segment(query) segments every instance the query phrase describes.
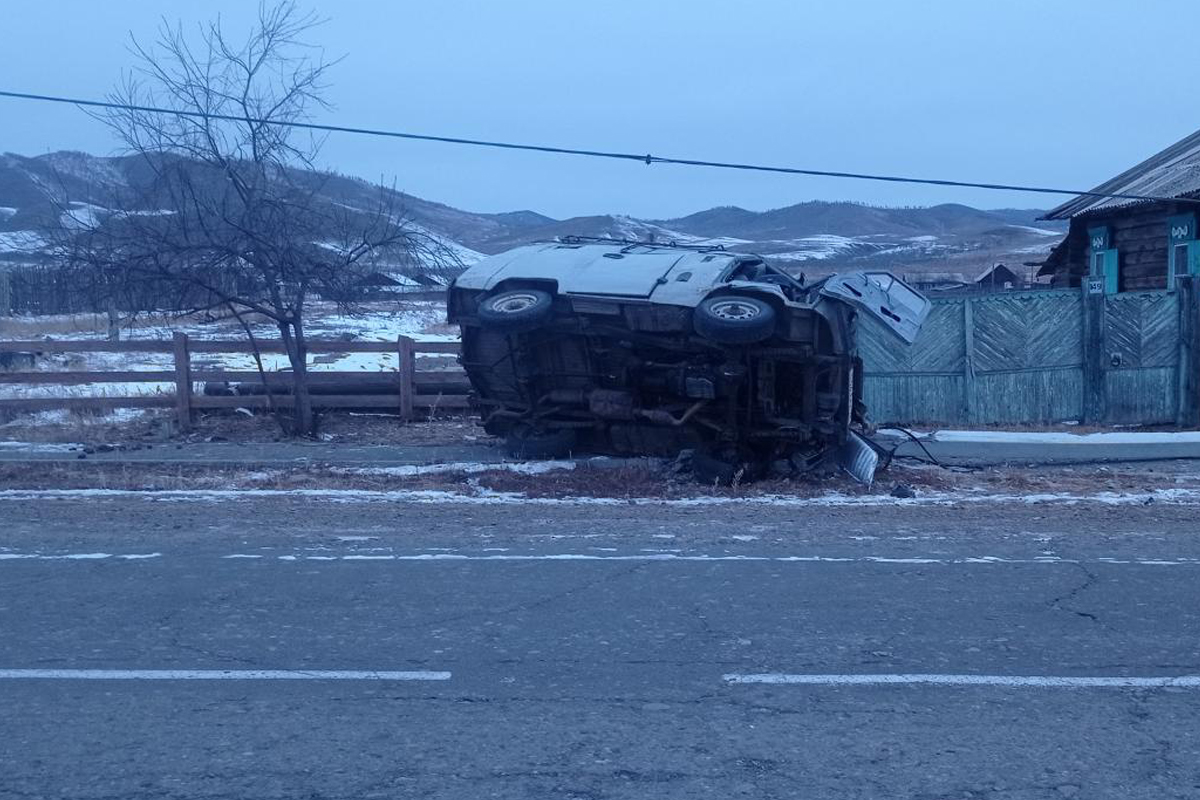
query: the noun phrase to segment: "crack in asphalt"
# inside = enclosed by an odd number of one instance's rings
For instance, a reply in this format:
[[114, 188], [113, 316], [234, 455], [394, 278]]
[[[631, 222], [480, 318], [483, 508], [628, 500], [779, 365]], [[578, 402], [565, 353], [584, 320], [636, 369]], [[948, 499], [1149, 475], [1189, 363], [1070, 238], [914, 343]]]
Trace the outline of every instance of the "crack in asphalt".
[[1078, 568], [1084, 575], [1084, 580], [1069, 591], [1054, 598], [1049, 602], [1050, 607], [1068, 612], [1080, 617], [1099, 623], [1099, 618], [1096, 614], [1070, 607], [1068, 604], [1097, 583], [1098, 577], [1087, 565], [1080, 562], [1074, 562], [1070, 565]]
[[1180, 799], [1195, 798], [1194, 794], [1182, 794], [1170, 788], [1167, 784], [1172, 772], [1180, 769], [1182, 765], [1176, 760], [1174, 743], [1168, 739], [1155, 735], [1150, 729], [1153, 715], [1148, 705], [1151, 699], [1163, 696], [1163, 690], [1138, 691], [1130, 695], [1130, 729], [1145, 739], [1151, 746], [1150, 757], [1143, 780], [1152, 783], [1168, 794], [1161, 796]]

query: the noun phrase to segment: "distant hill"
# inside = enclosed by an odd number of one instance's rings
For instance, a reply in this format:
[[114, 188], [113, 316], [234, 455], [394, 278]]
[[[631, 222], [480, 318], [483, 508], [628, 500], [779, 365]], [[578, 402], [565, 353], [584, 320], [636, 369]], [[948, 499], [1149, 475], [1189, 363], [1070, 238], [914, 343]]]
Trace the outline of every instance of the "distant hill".
[[[761, 212], [730, 206], [709, 209], [675, 219], [647, 220], [621, 215], [598, 215], [559, 220], [528, 210], [494, 213], [470, 212], [402, 193], [396, 197], [410, 220], [453, 250], [465, 264], [524, 243], [572, 235], [716, 245], [734, 250], [758, 253], [781, 265], [814, 273], [850, 268], [889, 268], [902, 273], [952, 269], [968, 271], [1002, 261], [1011, 265], [1040, 260], [1064, 234], [1063, 224], [1038, 222], [1039, 209], [983, 210], [957, 204], [904, 208], [886, 208], [846, 202], [812, 201]], [[97, 157], [77, 152], [60, 152], [34, 157], [0, 155], [0, 260], [28, 260], [38, 244], [37, 222], [55, 210], [47, 195], [67, 198], [79, 207], [103, 206], [114, 185], [133, 184], [146, 179], [144, 164], [132, 157]], [[377, 199], [378, 188], [358, 179], [339, 175], [311, 176], [320, 182], [320, 193], [331, 202], [367, 207]]]

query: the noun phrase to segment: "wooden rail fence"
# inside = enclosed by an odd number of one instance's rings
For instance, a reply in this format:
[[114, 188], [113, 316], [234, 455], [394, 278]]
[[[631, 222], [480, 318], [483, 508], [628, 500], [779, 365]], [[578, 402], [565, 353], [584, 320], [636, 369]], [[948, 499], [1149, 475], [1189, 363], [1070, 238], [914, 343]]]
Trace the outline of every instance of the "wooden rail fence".
[[[194, 368], [193, 355], [201, 353], [254, 353], [255, 347], [245, 340], [191, 339], [183, 333], [176, 333], [172, 340], [90, 341], [57, 340], [37, 341], [0, 341], [0, 353], [170, 353], [173, 365], [171, 370], [0, 371], [0, 384], [37, 385], [84, 385], [100, 383], [173, 383], [172, 393], [113, 396], [0, 398], [0, 411], [33, 411], [57, 409], [174, 408], [181, 428], [190, 427], [197, 409], [262, 408], [291, 405], [293, 396], [282, 393], [290, 384], [290, 372], [266, 372], [266, 387], [260, 372]], [[399, 358], [397, 371], [308, 371], [314, 408], [365, 408], [394, 410], [401, 419], [409, 420], [418, 414], [468, 407], [468, 382], [462, 370], [419, 370], [417, 354], [458, 354], [457, 342], [420, 342], [401, 336], [394, 342], [310, 340], [307, 344], [309, 354], [394, 353]], [[195, 392], [196, 383], [223, 382], [261, 387], [262, 393], [218, 396]], [[321, 386], [354, 384], [370, 382], [371, 391], [342, 394], [321, 393]], [[260, 339], [256, 349], [263, 354], [286, 353], [282, 341]]]

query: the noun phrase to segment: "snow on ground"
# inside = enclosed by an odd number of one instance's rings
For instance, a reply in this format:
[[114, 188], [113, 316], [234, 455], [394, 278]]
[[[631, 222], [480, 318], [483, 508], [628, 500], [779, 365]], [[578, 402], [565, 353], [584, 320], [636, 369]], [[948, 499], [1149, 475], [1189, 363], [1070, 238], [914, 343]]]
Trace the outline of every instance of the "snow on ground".
[[[0, 432], [9, 426], [24, 427], [43, 425], [60, 425], [88, 426], [119, 425], [140, 419], [150, 412], [146, 409], [130, 408], [118, 408], [81, 416], [73, 416], [69, 409], [53, 409], [21, 415], [18, 419], [0, 425]], [[32, 443], [4, 442], [5, 446], [13, 446]]]
[[405, 227], [426, 236], [440, 247], [452, 254], [463, 266], [469, 266], [487, 257], [482, 253], [471, 249], [449, 238], [410, 221], [405, 221]]
[[707, 238], [693, 237], [690, 236], [685, 239], [676, 240], [682, 243], [692, 244], [705, 247], [719, 247], [732, 250], [732, 249], [745, 248], [745, 246], [754, 244], [753, 240], [742, 239], [728, 236], [722, 237]]
[[66, 452], [71, 451], [83, 446], [76, 443], [49, 443], [27, 442], [0, 441], [0, 451], [9, 452], [34, 453], [43, 453]]
[[46, 244], [44, 238], [34, 231], [18, 230], [19, 231], [0, 232], [0, 252], [9, 252], [26, 253], [38, 250]]
[[836, 257], [860, 246], [861, 242], [854, 238], [828, 234], [789, 240], [774, 240], [768, 243], [773, 248], [777, 247], [781, 248], [779, 252], [766, 252], [767, 257], [777, 260], [790, 261], [824, 260]]
[[825, 234], [787, 240], [774, 240], [758, 243], [759, 249], [769, 259], [785, 261], [821, 261], [852, 256], [872, 256], [907, 253], [928, 253], [952, 249], [947, 245], [939, 244], [936, 236], [922, 236], [910, 237], [900, 242], [885, 240], [876, 235], [853, 237]]
[[826, 507], [930, 506], [1024, 504], [1139, 506], [1154, 503], [1190, 506], [1200, 505], [1200, 490], [1172, 488], [1141, 492], [1103, 492], [1087, 494], [1051, 493], [1027, 494], [992, 494], [965, 492], [928, 492], [912, 498], [898, 498], [885, 494], [850, 495], [836, 492], [810, 497], [782, 495], [726, 496], [706, 496], [668, 499], [649, 497], [530, 497], [521, 493], [478, 490], [474, 493], [440, 490], [278, 489], [121, 490], [99, 489], [0, 490], [0, 501], [16, 501], [100, 499], [143, 499], [149, 501], [187, 502], [255, 502], [267, 499], [306, 499], [343, 503], [390, 503], [549, 506], [652, 506], [686, 508], [767, 506], [797, 508]]
[[1055, 242], [1046, 242], [1048, 243], [1027, 246], [1011, 251], [1015, 253], [1026, 254], [1042, 254], [1049, 253], [1055, 245]]
[[[332, 304], [314, 304], [307, 330], [311, 339], [395, 342], [401, 334], [423, 342], [453, 342], [459, 340], [456, 332], [426, 332], [445, 323], [445, 305], [439, 301], [405, 301], [402, 306], [376, 307], [357, 317], [338, 316]], [[50, 371], [168, 371], [174, 367], [171, 353], [97, 353], [50, 354], [39, 361], [39, 369]], [[0, 398], [89, 397], [173, 394], [174, 383], [146, 381], [131, 383], [98, 383], [75, 386], [52, 385], [0, 384]], [[169, 341], [176, 330], [196, 339], [245, 339], [244, 330], [233, 320], [213, 324], [195, 322], [140, 326], [125, 332], [124, 339]], [[331, 371], [387, 372], [398, 370], [398, 355], [394, 353], [323, 353], [310, 355], [310, 371]], [[258, 368], [250, 353], [203, 354], [192, 356], [193, 369], [216, 369], [232, 371], [254, 371]], [[290, 368], [285, 354], [262, 354], [263, 366], [267, 371], [282, 371]], [[250, 326], [256, 337], [265, 340], [278, 340], [278, 331], [270, 324], [257, 323]], [[103, 333], [92, 331], [49, 337], [60, 339], [98, 340], [103, 338]], [[50, 324], [70, 319], [59, 317], [30, 318]]]
[[101, 212], [109, 213], [109, 209], [89, 203], [72, 203], [70, 208], [62, 212], [60, 216], [60, 221], [65, 230], [87, 230], [99, 227], [101, 220]]
[[1039, 235], [1060, 238], [1066, 234], [1062, 231], [1058, 231], [1031, 226], [1019, 225], [1010, 225], [1009, 227]]
[[402, 465], [385, 467], [333, 468], [331, 471], [337, 474], [362, 476], [412, 477], [439, 474], [478, 473], [494, 471], [502, 471], [525, 475], [537, 475], [552, 471], [573, 470], [579, 465], [574, 461], [550, 460], [546, 461], [516, 462], [452, 462], [422, 465]]
[[1200, 431], [1175, 431], [1141, 432], [1128, 431], [1084, 433], [982, 430], [978, 431], [962, 430], [939, 430], [922, 436], [940, 442], [1003, 443], [1021, 443], [1087, 445], [1142, 444], [1165, 443], [1200, 443]]

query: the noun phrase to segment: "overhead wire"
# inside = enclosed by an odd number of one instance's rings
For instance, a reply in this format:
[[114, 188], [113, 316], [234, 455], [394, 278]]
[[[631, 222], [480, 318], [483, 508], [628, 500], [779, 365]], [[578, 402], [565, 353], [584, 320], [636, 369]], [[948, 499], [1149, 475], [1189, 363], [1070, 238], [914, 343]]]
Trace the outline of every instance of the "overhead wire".
[[43, 94], [0, 90], [0, 97], [22, 100], [74, 105], [79, 107], [141, 112], [218, 121], [277, 126], [330, 133], [342, 133], [477, 147], [641, 162], [647, 165], [660, 164], [794, 175], [1004, 191], [1076, 196], [1139, 201], [1193, 203], [1200, 204], [1200, 198], [1181, 198], [1122, 192], [1108, 192], [1015, 184], [906, 176], [768, 165], [742, 162], [695, 159], [637, 153], [479, 139], [293, 120], [276, 120], [244, 116]]

